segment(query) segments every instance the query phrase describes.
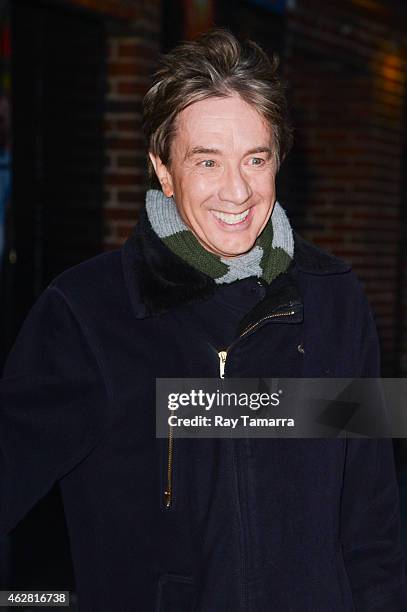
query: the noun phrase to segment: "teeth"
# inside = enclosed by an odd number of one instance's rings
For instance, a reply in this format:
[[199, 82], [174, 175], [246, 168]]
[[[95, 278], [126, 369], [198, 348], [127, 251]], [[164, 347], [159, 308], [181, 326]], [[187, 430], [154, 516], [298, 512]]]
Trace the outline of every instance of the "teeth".
[[229, 214], [217, 211], [212, 211], [215, 216], [219, 219], [226, 223], [231, 225], [239, 223], [243, 221], [247, 216], [249, 212], [249, 208], [247, 210], [239, 214]]

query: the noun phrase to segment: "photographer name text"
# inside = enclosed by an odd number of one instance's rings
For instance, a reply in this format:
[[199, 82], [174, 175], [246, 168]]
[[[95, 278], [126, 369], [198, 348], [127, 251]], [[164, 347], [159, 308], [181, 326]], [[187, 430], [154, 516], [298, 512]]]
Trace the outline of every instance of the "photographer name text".
[[242, 427], [295, 427], [295, 420], [292, 418], [269, 418], [251, 417], [248, 415], [240, 415], [239, 417], [229, 418], [218, 415], [213, 417], [198, 415], [190, 418], [182, 417], [178, 417], [172, 414], [168, 419], [168, 424], [172, 427], [221, 427], [235, 429], [240, 425]]

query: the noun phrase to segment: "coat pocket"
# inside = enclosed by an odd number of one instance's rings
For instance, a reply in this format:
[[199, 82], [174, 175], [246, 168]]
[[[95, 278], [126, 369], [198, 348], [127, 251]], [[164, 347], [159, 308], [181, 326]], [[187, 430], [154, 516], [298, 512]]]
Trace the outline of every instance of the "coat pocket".
[[192, 612], [194, 607], [195, 589], [192, 577], [173, 574], [164, 574], [159, 577], [157, 592], [157, 599], [156, 612]]
[[337, 550], [336, 557], [338, 576], [339, 581], [342, 593], [343, 600], [345, 605], [345, 610], [351, 612], [356, 612], [355, 604], [354, 603], [350, 584], [345, 564], [342, 547], [342, 544], [339, 544]]

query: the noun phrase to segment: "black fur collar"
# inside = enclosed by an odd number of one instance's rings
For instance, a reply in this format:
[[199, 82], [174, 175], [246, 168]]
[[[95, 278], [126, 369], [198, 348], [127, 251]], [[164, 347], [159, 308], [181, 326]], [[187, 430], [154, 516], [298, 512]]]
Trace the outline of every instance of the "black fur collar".
[[[192, 267], [168, 249], [152, 229], [145, 210], [143, 207], [139, 220], [132, 235], [123, 246], [122, 253], [124, 271], [129, 291], [137, 318], [163, 313], [172, 308], [191, 301], [207, 299], [218, 287], [213, 279]], [[350, 270], [349, 264], [308, 242], [294, 232], [294, 258], [288, 271], [282, 276], [284, 280], [277, 282], [278, 278], [270, 284], [270, 298], [276, 308], [275, 299], [271, 299], [279, 288], [280, 299], [288, 292], [291, 300], [300, 303], [300, 297], [289, 280], [293, 267], [305, 273], [321, 275], [342, 273]], [[286, 287], [282, 294], [280, 282]]]

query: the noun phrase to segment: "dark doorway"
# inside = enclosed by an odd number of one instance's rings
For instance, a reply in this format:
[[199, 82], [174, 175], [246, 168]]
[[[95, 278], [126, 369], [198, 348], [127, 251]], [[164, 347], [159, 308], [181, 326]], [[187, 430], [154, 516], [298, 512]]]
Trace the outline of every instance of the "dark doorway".
[[63, 270], [100, 252], [102, 248], [103, 163], [103, 105], [105, 86], [105, 38], [103, 21], [97, 16], [65, 7], [63, 3], [17, 0], [12, 3], [11, 19], [12, 73], [12, 138], [13, 144], [12, 197], [6, 232], [6, 269], [1, 293], [4, 298], [3, 326], [6, 331], [2, 348], [6, 354], [28, 310], [46, 285]]
[[[283, 49], [285, 30], [285, 1], [271, 2], [256, 0], [206, 0], [190, 4], [187, 0], [167, 0], [163, 5], [162, 51], [167, 52], [183, 40], [192, 38], [188, 28], [192, 28], [194, 37], [200, 31], [204, 31], [214, 27], [222, 27], [229, 30], [242, 39], [250, 38], [256, 41], [268, 54], [275, 53], [281, 56]], [[190, 18], [188, 23], [186, 8], [189, 8]], [[196, 22], [195, 27], [191, 20], [194, 15]]]
[[[13, 143], [12, 194], [6, 229], [6, 255], [1, 289], [2, 301], [2, 357], [6, 355], [26, 314], [37, 297], [52, 279], [62, 271], [102, 251], [103, 155], [103, 124], [106, 50], [104, 24], [99, 16], [71, 8], [63, 3], [26, 0], [13, 0], [11, 13], [12, 81], [12, 137]], [[57, 588], [67, 590], [74, 587], [68, 541], [59, 490], [55, 488], [33, 510], [15, 530], [11, 539], [11, 567], [10, 588]]]
[[256, 0], [237, 0], [232, 3], [228, 0], [219, 0], [216, 4], [216, 17], [217, 25], [228, 28], [241, 39], [249, 38], [257, 42], [270, 55], [276, 53], [281, 59], [283, 54], [285, 35], [285, 2], [268, 2]]

